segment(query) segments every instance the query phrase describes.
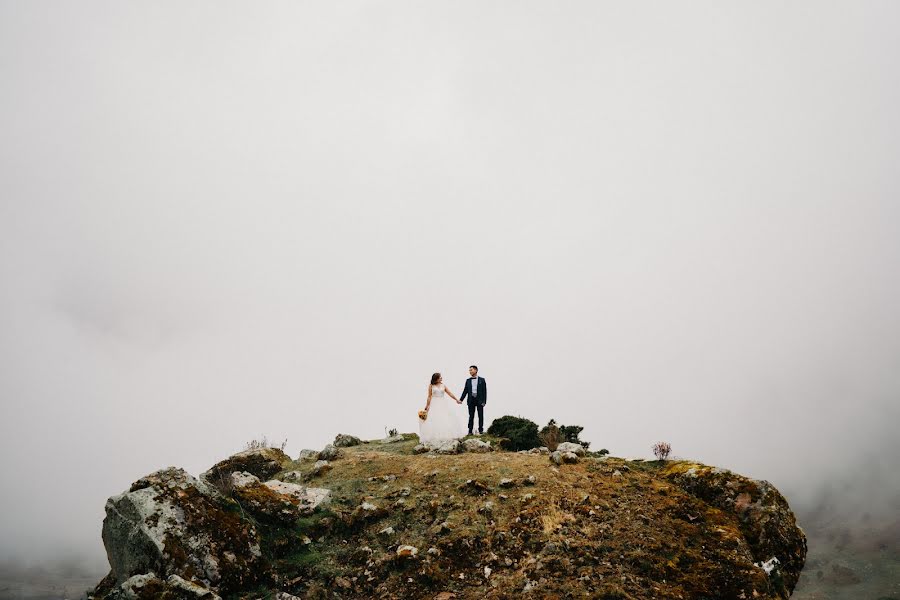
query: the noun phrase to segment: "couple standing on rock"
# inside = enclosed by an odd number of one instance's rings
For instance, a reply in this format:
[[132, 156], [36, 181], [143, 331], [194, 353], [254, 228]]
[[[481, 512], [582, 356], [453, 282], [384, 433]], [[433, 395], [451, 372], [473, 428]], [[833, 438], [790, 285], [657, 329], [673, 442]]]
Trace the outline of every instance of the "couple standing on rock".
[[426, 445], [463, 437], [463, 429], [457, 416], [453, 411], [450, 398], [458, 404], [462, 404], [463, 400], [467, 400], [468, 414], [468, 434], [473, 435], [474, 414], [478, 413], [478, 435], [483, 434], [483, 410], [487, 400], [487, 391], [485, 378], [478, 376], [478, 367], [473, 365], [469, 367], [469, 377], [466, 381], [462, 395], [458, 400], [444, 384], [440, 373], [433, 373], [427, 392], [427, 401], [424, 411], [419, 412], [420, 441]]

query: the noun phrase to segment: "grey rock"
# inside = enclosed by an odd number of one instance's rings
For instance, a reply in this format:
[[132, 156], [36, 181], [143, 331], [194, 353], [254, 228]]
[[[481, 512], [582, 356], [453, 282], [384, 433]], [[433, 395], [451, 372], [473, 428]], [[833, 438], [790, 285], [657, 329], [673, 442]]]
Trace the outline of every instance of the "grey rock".
[[313, 512], [319, 507], [329, 503], [331, 498], [331, 490], [324, 488], [309, 487], [292, 483], [275, 480], [271, 480], [264, 483], [266, 487], [277, 493], [299, 501], [297, 509], [299, 513], [304, 514]]
[[309, 449], [304, 449], [300, 451], [297, 461], [315, 460], [317, 457], [319, 452], [315, 450]]
[[584, 448], [581, 444], [570, 442], [563, 442], [558, 445], [556, 450], [563, 453], [570, 452], [574, 453], [579, 457], [584, 457], [586, 452]]
[[200, 480], [219, 487], [234, 472], [247, 472], [263, 480], [269, 479], [282, 470], [283, 466], [290, 463], [290, 458], [282, 450], [275, 448], [257, 448], [237, 453], [218, 463], [201, 475]]
[[469, 438], [462, 441], [463, 450], [467, 452], [482, 453], [492, 452], [492, 448], [490, 443], [474, 438]]
[[327, 460], [318, 460], [313, 466], [311, 470], [306, 474], [306, 479], [310, 479], [322, 475], [327, 472], [332, 468], [330, 464]]
[[[216, 587], [227, 581], [254, 581], [262, 566], [258, 534], [253, 527], [240, 520], [239, 516], [222, 508], [220, 496], [207, 484], [194, 478], [183, 470], [171, 467], [153, 473], [135, 482], [128, 491], [110, 498], [106, 504], [106, 517], [103, 522], [102, 537], [115, 581], [120, 585], [134, 576], [155, 573], [161, 580], [170, 576], [189, 572], [198, 573]], [[131, 582], [132, 587], [147, 584], [149, 579], [138, 579]], [[238, 556], [238, 561], [226, 560], [225, 556]], [[232, 591], [220, 588], [219, 593]]]
[[168, 577], [166, 582], [171, 589], [179, 591], [191, 598], [196, 598], [199, 600], [221, 600], [219, 596], [210, 590], [194, 582], [188, 581], [177, 575], [173, 574]]
[[233, 488], [244, 488], [260, 484], [259, 478], [245, 471], [243, 472], [233, 472], [230, 476], [230, 481]]
[[402, 434], [399, 434], [382, 439], [382, 443], [394, 443], [401, 442], [405, 440], [404, 436]]
[[349, 447], [358, 445], [362, 442], [358, 437], [346, 434], [338, 434], [335, 439], [332, 445], [338, 448], [345, 447]]
[[558, 450], [550, 453], [550, 459], [554, 464], [559, 465], [570, 463], [575, 463], [579, 461], [578, 457], [575, 453], [571, 452], [563, 452]]
[[341, 456], [340, 450], [331, 444], [327, 444], [323, 450], [318, 453], [317, 459], [320, 461], [324, 460], [327, 461], [335, 460]]
[[442, 442], [435, 447], [432, 448], [433, 451], [438, 454], [458, 454], [460, 451], [460, 441], [456, 439], [446, 441]]

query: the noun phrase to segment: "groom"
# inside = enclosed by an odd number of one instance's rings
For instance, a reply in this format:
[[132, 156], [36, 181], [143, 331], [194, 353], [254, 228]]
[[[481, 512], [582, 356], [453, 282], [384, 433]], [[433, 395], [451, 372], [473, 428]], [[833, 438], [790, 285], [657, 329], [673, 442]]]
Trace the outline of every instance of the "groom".
[[483, 434], [483, 408], [486, 404], [487, 398], [486, 382], [484, 378], [478, 376], [478, 366], [472, 365], [469, 369], [470, 378], [466, 382], [464, 389], [460, 397], [460, 403], [468, 397], [467, 405], [469, 414], [468, 425], [468, 435], [473, 435], [473, 424], [475, 412], [477, 407], [478, 418], [479, 434]]

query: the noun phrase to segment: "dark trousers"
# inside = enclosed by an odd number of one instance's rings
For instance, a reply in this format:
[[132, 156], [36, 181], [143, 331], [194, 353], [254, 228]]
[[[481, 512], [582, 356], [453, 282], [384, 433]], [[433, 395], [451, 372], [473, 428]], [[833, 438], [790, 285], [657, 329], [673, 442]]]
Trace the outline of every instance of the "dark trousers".
[[483, 433], [483, 405], [479, 403], [477, 404], [470, 401], [467, 404], [469, 416], [468, 423], [468, 432], [471, 434], [473, 430], [474, 417], [476, 409], [478, 414], [478, 429], [479, 433]]

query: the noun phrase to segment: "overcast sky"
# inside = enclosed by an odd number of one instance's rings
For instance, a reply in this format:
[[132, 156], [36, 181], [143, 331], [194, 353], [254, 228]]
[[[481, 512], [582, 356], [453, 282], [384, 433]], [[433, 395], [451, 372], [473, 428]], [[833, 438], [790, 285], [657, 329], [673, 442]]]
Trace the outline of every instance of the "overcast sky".
[[[612, 3], [596, 2], [29, 2], [0, 0], [0, 497], [0, 556], [40, 559], [72, 551], [104, 562], [100, 533], [105, 500], [151, 470], [178, 464], [196, 475], [258, 436], [288, 441], [288, 452], [321, 447], [341, 431], [375, 439], [390, 427], [414, 432], [432, 371], [461, 391], [468, 364], [477, 363], [490, 388], [487, 419], [509, 414], [584, 425], [583, 438], [620, 456], [649, 456], [654, 441], [669, 440], [674, 453], [770, 480], [800, 503], [853, 464], [896, 461], [900, 392], [900, 4], [893, 2]], [[867, 496], [872, 502], [900, 484], [892, 467]]]

